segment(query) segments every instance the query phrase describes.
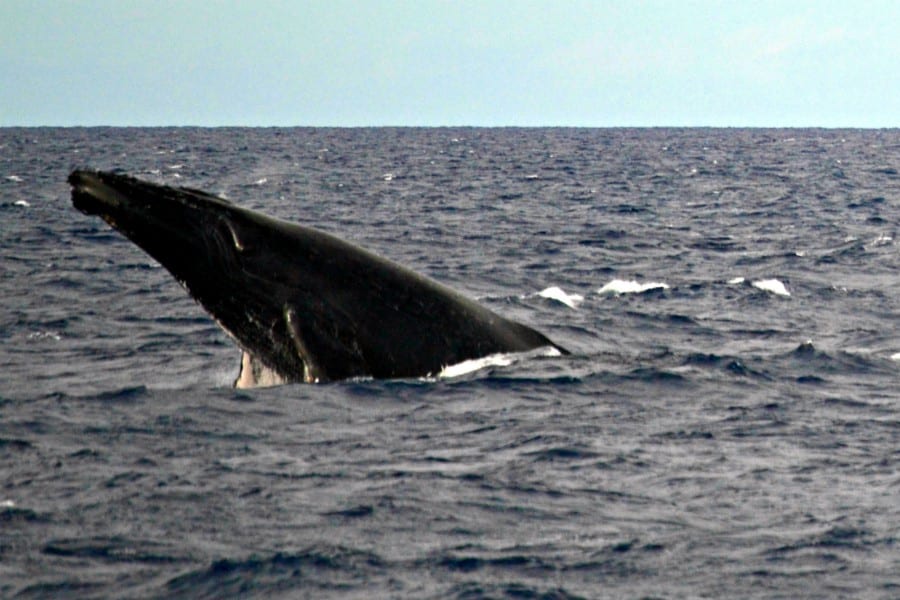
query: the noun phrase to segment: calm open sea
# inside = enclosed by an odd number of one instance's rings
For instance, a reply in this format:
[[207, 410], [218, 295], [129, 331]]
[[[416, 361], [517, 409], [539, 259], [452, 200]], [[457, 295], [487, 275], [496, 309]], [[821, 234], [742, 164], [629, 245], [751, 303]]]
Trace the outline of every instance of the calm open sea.
[[[75, 598], [895, 598], [900, 597], [900, 130], [538, 129], [321, 129], [5, 128], [0, 137], [0, 598]], [[76, 167], [118, 169], [154, 181], [209, 190], [248, 207], [335, 233], [471, 295], [501, 314], [530, 324], [573, 352], [570, 357], [529, 356], [510, 364], [437, 380], [365, 381], [234, 391], [239, 351], [164, 269], [104, 223], [72, 209], [66, 177]]]

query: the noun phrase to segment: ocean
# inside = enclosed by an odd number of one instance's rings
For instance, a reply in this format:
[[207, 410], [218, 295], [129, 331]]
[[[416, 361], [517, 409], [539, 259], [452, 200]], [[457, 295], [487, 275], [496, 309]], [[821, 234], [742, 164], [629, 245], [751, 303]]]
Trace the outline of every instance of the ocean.
[[[177, 128], [2, 128], [0, 143], [0, 598], [900, 598], [900, 244], [900, 131], [791, 129]], [[107, 225], [72, 208], [66, 176], [73, 168], [116, 169], [155, 182], [203, 189], [248, 207], [329, 232], [417, 270], [546, 335], [573, 353], [563, 356], [527, 355], [457, 375], [411, 380], [366, 380], [234, 390], [240, 351], [163, 268]]]

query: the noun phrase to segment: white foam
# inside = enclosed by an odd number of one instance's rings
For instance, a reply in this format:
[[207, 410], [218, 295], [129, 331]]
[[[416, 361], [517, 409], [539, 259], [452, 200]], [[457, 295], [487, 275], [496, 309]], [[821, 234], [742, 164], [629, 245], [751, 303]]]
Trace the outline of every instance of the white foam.
[[767, 279], [755, 281], [751, 284], [757, 288], [778, 295], [787, 297], [791, 295], [783, 283], [777, 279]]
[[616, 295], [634, 293], [643, 293], [651, 290], [662, 289], [669, 289], [669, 285], [662, 282], [654, 282], [642, 283], [632, 280], [627, 281], [625, 280], [614, 279], [598, 290], [597, 293], [601, 295]]
[[259, 186], [266, 184], [269, 180], [265, 177], [263, 177], [253, 182], [255, 186], [256, 185]]
[[11, 175], [6, 177], [6, 181], [7, 180], [11, 182], [16, 182], [16, 183], [24, 181], [23, 178], [17, 175]]
[[27, 201], [23, 200], [18, 200], [14, 202], [14, 206], [24, 207], [26, 208], [32, 206]]
[[12, 500], [7, 499], [5, 500], [0, 501], [0, 508], [14, 508], [16, 505], [14, 501]]
[[551, 286], [537, 293], [538, 296], [557, 301], [574, 309], [584, 300], [584, 296], [577, 294], [568, 294], [558, 286]]
[[439, 378], [450, 378], [457, 377], [480, 370], [487, 367], [496, 366], [507, 366], [513, 363], [513, 358], [508, 354], [495, 354], [480, 358], [466, 360], [456, 364], [444, 367], [438, 375]]
[[899, 352], [891, 355], [891, 360], [898, 361], [900, 361], [900, 352]]
[[736, 277], [731, 279], [726, 282], [730, 285], [737, 285], [741, 284], [745, 282], [745, 278], [743, 277]]
[[555, 357], [563, 355], [558, 349], [552, 346], [547, 346], [526, 352], [512, 353], [498, 353], [475, 359], [466, 360], [456, 364], [447, 366], [438, 374], [438, 378], [450, 378], [457, 377], [489, 367], [501, 367], [508, 366], [519, 360], [537, 356], [548, 357]]

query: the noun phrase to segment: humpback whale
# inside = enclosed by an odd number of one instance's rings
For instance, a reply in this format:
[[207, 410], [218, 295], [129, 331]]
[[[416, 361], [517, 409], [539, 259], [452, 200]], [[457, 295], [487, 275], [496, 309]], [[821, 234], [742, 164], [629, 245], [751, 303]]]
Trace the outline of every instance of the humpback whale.
[[520, 352], [546, 346], [569, 353], [534, 329], [505, 318], [432, 279], [325, 232], [267, 216], [196, 189], [158, 185], [119, 173], [76, 169], [69, 177], [73, 205], [87, 215], [97, 215], [163, 265], [242, 349], [241, 369], [234, 386], [241, 388], [297, 382], [321, 382], [355, 378], [411, 378], [438, 374], [444, 367], [493, 354]]

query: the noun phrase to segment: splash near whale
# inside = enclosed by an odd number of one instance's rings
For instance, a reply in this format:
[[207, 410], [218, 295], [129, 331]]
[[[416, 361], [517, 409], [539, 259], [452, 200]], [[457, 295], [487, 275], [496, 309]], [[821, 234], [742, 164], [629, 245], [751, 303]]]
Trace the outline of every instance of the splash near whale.
[[522, 352], [546, 346], [568, 353], [538, 331], [498, 315], [474, 301], [425, 276], [322, 231], [276, 219], [199, 190], [158, 185], [123, 174], [78, 169], [69, 175], [73, 205], [85, 214], [98, 216], [158, 261], [218, 323], [243, 351], [236, 387], [250, 387], [298, 382], [323, 382], [354, 378], [411, 378], [438, 374], [446, 366], [494, 354]]

